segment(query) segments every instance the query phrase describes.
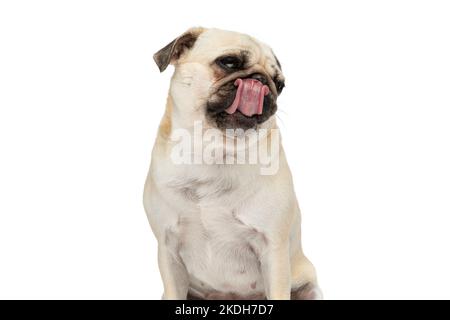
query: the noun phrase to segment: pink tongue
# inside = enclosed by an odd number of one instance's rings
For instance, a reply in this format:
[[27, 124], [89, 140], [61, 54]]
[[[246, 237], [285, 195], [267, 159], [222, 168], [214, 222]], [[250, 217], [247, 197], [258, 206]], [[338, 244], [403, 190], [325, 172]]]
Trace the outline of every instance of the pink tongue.
[[267, 85], [263, 85], [260, 81], [253, 79], [242, 79], [238, 78], [234, 84], [238, 87], [235, 98], [231, 106], [225, 110], [228, 114], [232, 114], [239, 110], [243, 114], [250, 117], [256, 114], [262, 114], [263, 108], [264, 96], [269, 93], [269, 89]]

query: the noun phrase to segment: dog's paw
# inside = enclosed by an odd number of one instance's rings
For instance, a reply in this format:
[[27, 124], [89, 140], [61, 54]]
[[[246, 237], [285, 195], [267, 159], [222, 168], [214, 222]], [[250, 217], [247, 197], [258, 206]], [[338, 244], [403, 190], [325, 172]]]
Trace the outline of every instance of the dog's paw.
[[321, 291], [317, 285], [311, 283], [307, 283], [291, 290], [291, 300], [322, 300], [323, 296]]

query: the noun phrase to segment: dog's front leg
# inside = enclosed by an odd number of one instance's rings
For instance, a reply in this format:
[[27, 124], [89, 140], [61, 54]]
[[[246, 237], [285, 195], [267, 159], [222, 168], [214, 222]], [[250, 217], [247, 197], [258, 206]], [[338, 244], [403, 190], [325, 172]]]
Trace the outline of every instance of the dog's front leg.
[[264, 280], [266, 295], [267, 299], [272, 300], [289, 300], [291, 291], [291, 269], [290, 264], [289, 249], [287, 241], [285, 243], [274, 245], [276, 244], [269, 244], [261, 258], [262, 275]]
[[160, 244], [158, 247], [158, 262], [161, 275], [163, 282], [164, 288], [164, 292], [163, 299], [168, 300], [183, 300], [187, 298], [187, 295], [189, 283], [187, 271], [184, 265], [179, 258], [172, 252], [170, 250], [168, 246], [164, 244]]

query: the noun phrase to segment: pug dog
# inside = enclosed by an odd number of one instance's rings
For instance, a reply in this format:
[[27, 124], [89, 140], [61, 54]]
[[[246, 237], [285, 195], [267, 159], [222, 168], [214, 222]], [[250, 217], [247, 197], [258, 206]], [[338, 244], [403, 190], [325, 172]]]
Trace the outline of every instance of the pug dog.
[[[153, 58], [162, 73], [171, 63], [175, 67], [163, 116], [152, 152], [152, 159], [144, 190], [144, 206], [149, 222], [158, 242], [158, 262], [164, 288], [163, 299], [321, 299], [313, 264], [303, 254], [301, 243], [301, 218], [290, 172], [282, 146], [275, 137], [278, 129], [276, 122], [277, 99], [284, 87], [284, 78], [280, 63], [270, 47], [248, 35], [219, 29], [191, 28], [155, 54]], [[191, 163], [173, 161], [174, 149], [179, 150], [179, 136], [196, 134], [196, 129], [201, 135], [208, 130], [214, 130], [218, 141], [211, 149], [216, 161], [203, 161], [206, 145], [195, 146], [186, 151], [187, 156], [197, 159]], [[230, 161], [236, 159], [238, 151], [251, 151], [258, 145], [269, 149], [269, 160], [264, 163], [243, 161], [239, 163]], [[274, 163], [276, 170], [264, 173], [261, 169]], [[242, 148], [236, 148], [238, 138], [247, 141]]]

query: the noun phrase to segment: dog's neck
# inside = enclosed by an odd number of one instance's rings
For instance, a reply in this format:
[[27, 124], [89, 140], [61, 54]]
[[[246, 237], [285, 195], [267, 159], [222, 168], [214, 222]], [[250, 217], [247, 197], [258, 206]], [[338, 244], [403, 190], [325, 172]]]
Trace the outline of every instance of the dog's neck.
[[[168, 157], [172, 157], [175, 154], [181, 154], [184, 156], [177, 156], [178, 161], [177, 163], [201, 165], [208, 164], [219, 164], [221, 168], [226, 168], [228, 164], [250, 165], [257, 169], [260, 165], [269, 166], [274, 162], [279, 160], [280, 152], [282, 152], [281, 146], [280, 135], [276, 124], [275, 115], [263, 123], [260, 128], [245, 131], [232, 130], [228, 132], [214, 128], [204, 120], [197, 120], [191, 125], [184, 125], [180, 128], [180, 124], [186, 123], [186, 119], [177, 119], [181, 117], [175, 109], [174, 99], [169, 95], [167, 101], [165, 113], [160, 124], [158, 137], [155, 146], [159, 149], [164, 149]], [[212, 138], [208, 134], [212, 132], [216, 135]], [[209, 161], [205, 161], [205, 157], [208, 157]]]

